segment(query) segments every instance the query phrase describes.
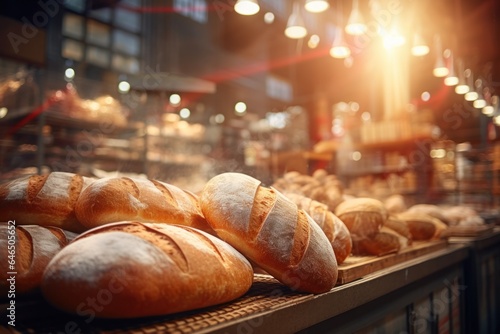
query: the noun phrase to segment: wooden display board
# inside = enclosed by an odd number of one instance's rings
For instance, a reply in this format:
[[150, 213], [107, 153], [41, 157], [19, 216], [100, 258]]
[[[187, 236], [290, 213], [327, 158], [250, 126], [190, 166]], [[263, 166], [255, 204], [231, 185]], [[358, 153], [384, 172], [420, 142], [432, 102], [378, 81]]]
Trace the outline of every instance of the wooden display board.
[[412, 260], [420, 256], [445, 248], [447, 245], [447, 240], [437, 240], [433, 241], [413, 242], [411, 246], [402, 250], [397, 253], [380, 256], [349, 256], [339, 267], [338, 274], [337, 285], [348, 283], [378, 271], [403, 262]]

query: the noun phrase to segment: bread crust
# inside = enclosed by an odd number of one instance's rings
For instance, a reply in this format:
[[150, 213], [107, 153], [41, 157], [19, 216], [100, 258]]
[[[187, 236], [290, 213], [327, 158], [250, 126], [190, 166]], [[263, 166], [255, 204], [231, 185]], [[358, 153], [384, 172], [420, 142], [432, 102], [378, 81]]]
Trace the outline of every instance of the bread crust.
[[277, 190], [263, 186], [259, 180], [241, 173], [224, 173], [216, 176], [207, 182], [200, 196], [201, 208], [205, 217], [218, 236], [233, 246], [253, 262], [287, 286], [299, 291], [318, 293], [329, 291], [336, 283], [338, 272], [336, 259], [330, 243], [321, 229], [304, 210], [299, 210], [297, 206]]
[[81, 223], [88, 228], [92, 228], [114, 222], [134, 220], [143, 222], [175, 224], [189, 226], [214, 234], [204, 218], [198, 203], [198, 196], [190, 192], [160, 181], [125, 177], [109, 177], [97, 180], [83, 191], [76, 205], [76, 216]]
[[387, 212], [382, 202], [378, 200], [370, 198], [363, 198], [359, 197], [346, 200], [338, 205], [334, 213], [345, 223], [352, 236], [356, 236], [362, 238], [371, 238], [378, 233], [388, 217]]
[[350, 233], [345, 224], [334, 214], [329, 210], [327, 205], [299, 194], [291, 193], [285, 193], [286, 197], [290, 199], [301, 209], [305, 210], [311, 217], [321, 228], [332, 245], [338, 265], [342, 264], [351, 253], [352, 249], [352, 241]]
[[395, 216], [406, 223], [413, 237], [413, 240], [424, 240], [439, 239], [441, 235], [449, 226], [438, 219], [427, 214], [418, 212], [410, 211], [406, 211]]
[[[14, 229], [9, 227], [8, 223], [0, 223], [0, 258], [4, 260], [0, 265], [1, 270], [0, 275], [0, 294], [5, 297], [9, 289], [8, 272], [16, 272], [15, 285], [16, 295], [26, 295], [38, 292], [43, 272], [51, 259], [64, 247], [77, 236], [77, 234], [54, 227], [46, 227], [35, 225], [19, 225], [15, 227], [15, 237], [14, 239], [10, 231]], [[15, 249], [15, 267], [13, 271], [8, 267], [9, 249]], [[15, 240], [15, 248], [9, 248], [9, 240]]]
[[80, 224], [75, 214], [75, 205], [82, 191], [92, 183], [93, 179], [70, 173], [60, 172], [53, 172], [46, 175], [33, 175], [17, 179], [0, 186], [0, 221], [16, 220], [16, 224], [21, 225], [29, 225], [34, 224], [44, 226], [56, 226], [66, 230], [79, 233], [87, 229]]
[[90, 306], [87, 302], [89, 297], [96, 299], [99, 307], [93, 308], [96, 318], [132, 318], [161, 315], [196, 309], [230, 301], [241, 296], [250, 288], [253, 278], [252, 268], [247, 259], [228, 244], [202, 231], [189, 227], [177, 225], [131, 222], [118, 222], [95, 228], [82, 234], [58, 254], [48, 265], [42, 280], [42, 292], [46, 299], [57, 308], [67, 312], [83, 315]]

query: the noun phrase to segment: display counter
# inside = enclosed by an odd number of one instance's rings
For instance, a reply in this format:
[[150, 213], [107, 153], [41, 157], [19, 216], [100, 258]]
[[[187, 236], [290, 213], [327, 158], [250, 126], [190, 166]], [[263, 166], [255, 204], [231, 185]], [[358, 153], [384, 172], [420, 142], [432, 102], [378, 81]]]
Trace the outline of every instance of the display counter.
[[467, 333], [498, 333], [500, 326], [500, 290], [498, 286], [500, 275], [500, 234], [498, 228], [490, 233], [476, 237], [455, 237], [449, 239], [450, 244], [463, 244], [467, 245], [470, 253], [465, 263], [465, 281], [467, 286], [465, 303], [467, 318]]
[[392, 332], [410, 332], [419, 326], [431, 329], [440, 324], [449, 328], [465, 328], [463, 306], [464, 265], [470, 254], [470, 247], [457, 242], [435, 251], [372, 273], [351, 282], [337, 286], [327, 293], [316, 295], [298, 293], [285, 287], [270, 276], [256, 274], [254, 284], [244, 296], [230, 303], [195, 311], [168, 316], [134, 320], [99, 320], [87, 313], [81, 317], [71, 316], [57, 311], [41, 300], [16, 300], [16, 328], [2, 328], [9, 332], [55, 333], [116, 333], [120, 332], [139, 333], [167, 332], [172, 333], [204, 333], [208, 332], [225, 333], [249, 333], [336, 332], [354, 332], [376, 327], [383, 327]]

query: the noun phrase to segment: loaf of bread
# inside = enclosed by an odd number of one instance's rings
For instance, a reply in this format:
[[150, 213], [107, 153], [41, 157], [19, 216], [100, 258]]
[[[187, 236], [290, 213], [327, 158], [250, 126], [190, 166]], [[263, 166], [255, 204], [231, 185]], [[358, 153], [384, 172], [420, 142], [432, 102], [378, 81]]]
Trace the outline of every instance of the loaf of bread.
[[390, 214], [395, 214], [403, 212], [407, 210], [407, 206], [405, 198], [402, 195], [398, 194], [393, 194], [384, 200], [384, 205], [389, 215]]
[[[95, 228], [82, 234], [54, 257], [45, 270], [42, 281], [42, 292], [47, 301], [61, 310], [83, 316], [103, 318], [133, 318], [169, 314], [206, 307], [234, 300], [247, 292], [253, 282], [253, 270], [248, 260], [227, 243], [204, 232], [193, 228], [177, 225], [131, 222], [118, 222]], [[90, 305], [89, 299], [93, 300], [94, 304]]]
[[[43, 272], [51, 259], [64, 247], [77, 236], [77, 234], [54, 227], [46, 227], [35, 225], [15, 225], [12, 223], [0, 223], [0, 257], [2, 260], [0, 264], [0, 295], [5, 296], [10, 289], [10, 281], [6, 281], [11, 276], [15, 276], [15, 294], [19, 296], [38, 292]], [[12, 272], [16, 274], [8, 274]]]
[[75, 213], [75, 205], [82, 191], [92, 183], [93, 179], [70, 173], [60, 172], [53, 172], [46, 175], [33, 175], [13, 180], [0, 186], [0, 221], [4, 221], [15, 220], [17, 225], [32, 224], [44, 226], [56, 226], [68, 231], [81, 232], [87, 229], [78, 222]]
[[306, 211], [321, 228], [332, 245], [338, 265], [342, 264], [351, 253], [352, 247], [352, 242], [350, 232], [342, 221], [330, 211], [326, 205], [317, 201], [301, 195], [292, 193], [285, 193], [285, 195], [297, 205], [301, 209]]
[[299, 210], [297, 206], [277, 190], [263, 186], [259, 180], [241, 173], [223, 173], [214, 177], [207, 182], [200, 196], [201, 208], [205, 217], [218, 236], [230, 244], [268, 273], [292, 289], [305, 292], [318, 293], [329, 291], [336, 283], [338, 270], [333, 248], [322, 230], [305, 211]]
[[135, 220], [143, 222], [160, 223], [166, 223], [190, 226], [204, 231], [213, 234], [212, 230], [205, 220], [199, 206], [198, 196], [190, 192], [160, 181], [126, 177], [110, 177], [98, 179], [82, 192], [75, 209], [78, 220], [87, 228], [91, 228], [114, 222]]
[[367, 255], [380, 256], [387, 255], [393, 253], [397, 253], [401, 249], [402, 245], [401, 237], [393, 231], [387, 228], [383, 227], [376, 233], [370, 237], [357, 237], [353, 238], [353, 254], [358, 256], [362, 255], [366, 256]]
[[400, 219], [399, 219], [392, 215], [391, 214], [385, 222], [383, 227], [385, 227], [389, 228], [394, 231], [408, 240], [408, 245], [412, 245], [411, 244], [413, 240], [413, 237], [409, 228], [406, 222]]
[[359, 238], [370, 238], [380, 231], [380, 229], [384, 224], [388, 217], [387, 212], [382, 202], [376, 199], [368, 198], [352, 198], [345, 201], [338, 205], [334, 213], [345, 223], [352, 236], [355, 236]]
[[284, 174], [283, 177], [277, 179], [272, 186], [282, 193], [293, 193], [302, 195], [327, 205], [328, 209], [333, 212], [338, 204], [343, 201], [343, 185], [334, 174], [329, 174], [325, 169], [318, 169], [311, 175], [302, 174], [296, 171], [291, 171]]
[[407, 225], [411, 233], [414, 240], [427, 240], [436, 239], [440, 238], [441, 233], [447, 228], [447, 225], [442, 222], [438, 219], [424, 213], [411, 212], [407, 211], [396, 215], [397, 219], [404, 221]]
[[414, 213], [418, 213], [425, 214], [440, 220], [442, 222], [448, 225], [449, 225], [448, 219], [447, 218], [444, 214], [444, 210], [438, 206], [437, 205], [429, 204], [415, 204], [406, 210], [407, 212]]

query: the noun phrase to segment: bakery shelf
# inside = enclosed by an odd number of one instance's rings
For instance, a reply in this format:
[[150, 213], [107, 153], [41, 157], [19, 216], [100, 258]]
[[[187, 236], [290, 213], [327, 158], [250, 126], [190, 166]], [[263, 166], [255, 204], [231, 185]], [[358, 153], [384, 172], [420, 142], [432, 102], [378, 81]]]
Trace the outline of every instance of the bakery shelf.
[[352, 282], [337, 286], [327, 293], [316, 295], [296, 292], [284, 286], [273, 278], [266, 275], [255, 274], [253, 286], [244, 296], [232, 302], [199, 310], [171, 315], [131, 320], [104, 320], [81, 318], [57, 311], [41, 299], [31, 300], [18, 300], [16, 304], [16, 331], [25, 332], [65, 332], [69, 326], [74, 330], [79, 329], [83, 332], [102, 333], [151, 333], [155, 332], [176, 333], [239, 333], [246, 332], [271, 333], [293, 333], [320, 325], [323, 321], [340, 319], [345, 323], [365, 325], [372, 315], [366, 313], [363, 319], [349, 317], [349, 313], [372, 302], [391, 294], [408, 295], [405, 303], [417, 297], [411, 287], [437, 274], [442, 276], [435, 278], [435, 284], [441, 284], [445, 280], [451, 280], [460, 273], [459, 266], [467, 258], [468, 250], [464, 245], [456, 244], [372, 273]]

